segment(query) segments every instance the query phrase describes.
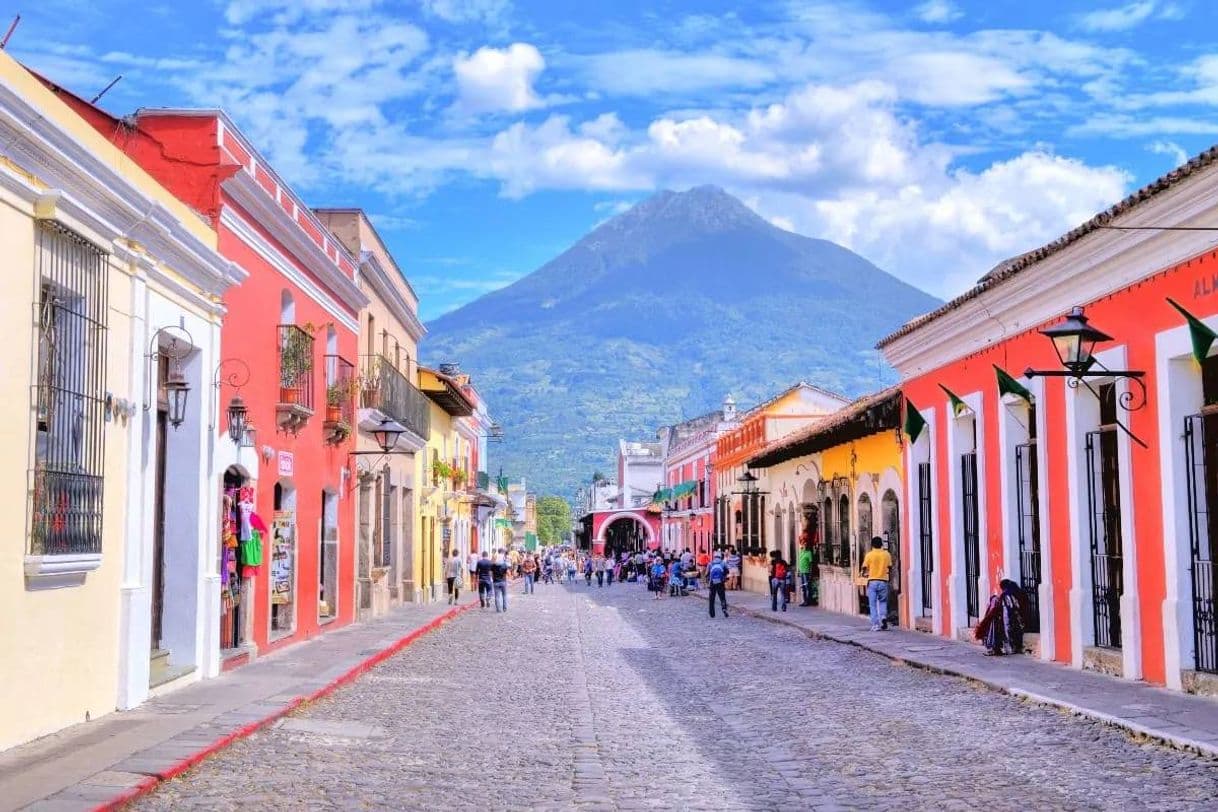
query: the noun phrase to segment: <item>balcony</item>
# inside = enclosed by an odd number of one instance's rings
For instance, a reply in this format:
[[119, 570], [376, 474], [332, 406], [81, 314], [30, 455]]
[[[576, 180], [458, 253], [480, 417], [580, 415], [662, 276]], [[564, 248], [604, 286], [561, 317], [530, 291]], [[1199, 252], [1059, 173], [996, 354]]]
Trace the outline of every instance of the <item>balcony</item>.
[[360, 403], [363, 408], [375, 409], [396, 420], [420, 438], [426, 440], [429, 434], [430, 422], [430, 410], [429, 401], [417, 387], [388, 359], [378, 354], [363, 356], [364, 376], [360, 394]]
[[326, 383], [326, 410], [323, 428], [328, 443], [338, 445], [350, 436], [355, 421], [354, 414], [354, 398], [357, 386], [354, 364], [339, 355], [328, 354], [324, 356]]
[[279, 428], [295, 435], [314, 413], [313, 357], [314, 337], [308, 332], [293, 323], [278, 326], [278, 335], [280, 362], [280, 394], [277, 406], [277, 420]]

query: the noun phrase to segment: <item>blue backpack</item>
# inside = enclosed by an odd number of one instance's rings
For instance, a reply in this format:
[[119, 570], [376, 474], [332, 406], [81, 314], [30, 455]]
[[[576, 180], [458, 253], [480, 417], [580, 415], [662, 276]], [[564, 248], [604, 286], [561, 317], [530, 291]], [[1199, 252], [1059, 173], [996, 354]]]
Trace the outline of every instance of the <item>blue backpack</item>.
[[727, 572], [726, 567], [720, 559], [711, 564], [708, 570], [708, 579], [711, 584], [716, 584], [725, 582]]

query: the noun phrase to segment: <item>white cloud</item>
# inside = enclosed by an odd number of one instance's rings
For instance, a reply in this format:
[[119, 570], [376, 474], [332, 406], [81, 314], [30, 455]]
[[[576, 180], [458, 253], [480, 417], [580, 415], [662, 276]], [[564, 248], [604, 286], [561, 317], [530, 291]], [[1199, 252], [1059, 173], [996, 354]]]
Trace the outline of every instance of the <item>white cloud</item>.
[[506, 17], [512, 6], [510, 0], [422, 0], [421, 6], [426, 13], [450, 23], [466, 23], [477, 22], [491, 24], [499, 23]]
[[545, 61], [536, 47], [530, 44], [517, 42], [504, 49], [483, 47], [471, 54], [459, 54], [452, 63], [458, 89], [458, 106], [462, 112], [473, 114], [492, 112], [519, 112], [542, 106], [544, 102], [536, 94], [533, 84], [545, 67]]
[[574, 59], [573, 64], [594, 87], [609, 94], [629, 96], [648, 96], [658, 93], [687, 93], [723, 88], [756, 88], [773, 82], [778, 76], [774, 67], [761, 60], [709, 53], [691, 53], [653, 49], [631, 49], [590, 55]]
[[1134, 0], [1136, 1], [1115, 8], [1098, 10], [1082, 14], [1077, 18], [1078, 26], [1085, 30], [1095, 32], [1107, 32], [1128, 30], [1137, 26], [1151, 18], [1155, 11], [1157, 5], [1155, 0]]
[[1148, 151], [1154, 154], [1168, 155], [1173, 162], [1173, 168], [1178, 167], [1187, 162], [1189, 158], [1189, 154], [1185, 149], [1175, 142], [1160, 139], [1150, 143], [1147, 147]]
[[914, 14], [925, 23], [932, 24], [942, 24], [959, 18], [964, 15], [955, 5], [947, 0], [928, 0], [914, 9]]

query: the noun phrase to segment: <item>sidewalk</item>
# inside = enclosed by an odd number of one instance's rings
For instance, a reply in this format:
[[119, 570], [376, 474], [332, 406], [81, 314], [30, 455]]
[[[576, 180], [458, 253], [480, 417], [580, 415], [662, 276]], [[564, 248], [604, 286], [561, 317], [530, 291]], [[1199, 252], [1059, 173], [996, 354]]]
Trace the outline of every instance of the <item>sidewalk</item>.
[[78, 725], [0, 754], [0, 811], [20, 809], [70, 811], [115, 808], [180, 773], [215, 752], [273, 722], [303, 704], [324, 696], [476, 604], [476, 600], [454, 608], [444, 604], [406, 605], [375, 621], [348, 626], [274, 653], [218, 678], [199, 682], [154, 699], [133, 710], [113, 713], [92, 722]]
[[871, 633], [868, 618], [791, 605], [787, 612], [771, 612], [769, 596], [740, 591], [728, 593], [731, 611], [794, 627], [811, 637], [859, 646], [904, 664], [938, 673], [967, 679], [1022, 699], [1101, 721], [1170, 746], [1218, 758], [1218, 701], [1034, 659], [1028, 656], [985, 657], [981, 646], [902, 629]]

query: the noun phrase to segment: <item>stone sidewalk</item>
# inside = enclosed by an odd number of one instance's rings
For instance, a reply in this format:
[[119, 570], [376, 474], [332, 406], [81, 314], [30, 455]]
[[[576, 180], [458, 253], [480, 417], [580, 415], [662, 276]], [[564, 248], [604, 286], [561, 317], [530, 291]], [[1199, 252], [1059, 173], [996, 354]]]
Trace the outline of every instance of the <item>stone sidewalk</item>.
[[428, 632], [477, 604], [475, 600], [454, 608], [445, 604], [407, 605], [373, 621], [348, 626], [273, 653], [215, 679], [198, 682], [151, 700], [134, 710], [113, 713], [92, 722], [81, 724], [0, 754], [0, 811], [21, 809], [74, 811], [116, 808], [221, 749], [348, 682]]
[[985, 657], [982, 646], [903, 629], [872, 633], [867, 618], [790, 605], [787, 612], [772, 612], [768, 596], [740, 591], [728, 593], [730, 610], [798, 628], [809, 636], [859, 646], [903, 664], [946, 675], [963, 678], [1028, 701], [1094, 719], [1180, 749], [1218, 758], [1218, 701], [1034, 659], [1029, 656]]

